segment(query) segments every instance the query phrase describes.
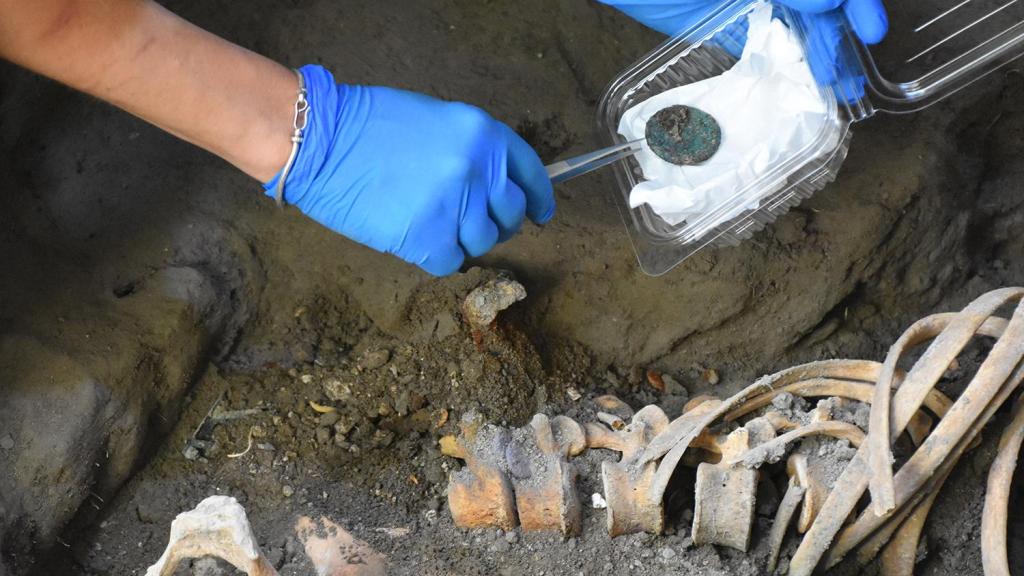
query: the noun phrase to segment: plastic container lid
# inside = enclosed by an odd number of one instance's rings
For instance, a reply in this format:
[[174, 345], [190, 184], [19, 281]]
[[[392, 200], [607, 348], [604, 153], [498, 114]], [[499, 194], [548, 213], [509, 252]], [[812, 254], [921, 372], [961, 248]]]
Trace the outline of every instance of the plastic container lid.
[[[729, 246], [738, 244], [834, 180], [849, 148], [852, 123], [871, 116], [875, 111], [904, 112], [919, 110], [951, 94], [1024, 54], [1024, 0], [950, 0], [950, 5], [939, 9], [927, 2], [896, 2], [890, 9], [890, 30], [885, 42], [868, 48], [857, 40], [845, 20], [841, 20], [840, 59], [856, 74], [854, 78], [818, 87], [828, 107], [828, 121], [814, 141], [777, 162], [757, 181], [723, 196], [719, 204], [708, 213], [671, 226], [646, 205], [630, 208], [629, 193], [644, 178], [636, 159], [626, 158], [614, 166], [619, 187], [615, 195], [643, 272], [659, 276], [708, 245]], [[616, 144], [626, 141], [617, 131], [623, 113], [639, 103], [666, 90], [719, 75], [734, 65], [741, 47], [727, 29], [748, 15], [762, 0], [725, 0], [704, 19], [666, 42], [623, 73], [608, 88], [599, 107], [599, 122]], [[819, 48], [805, 16], [778, 5], [774, 13], [795, 31], [806, 53]], [[750, 197], [762, 198], [756, 208], [749, 208]], [[831, 16], [842, 19], [840, 10]]]

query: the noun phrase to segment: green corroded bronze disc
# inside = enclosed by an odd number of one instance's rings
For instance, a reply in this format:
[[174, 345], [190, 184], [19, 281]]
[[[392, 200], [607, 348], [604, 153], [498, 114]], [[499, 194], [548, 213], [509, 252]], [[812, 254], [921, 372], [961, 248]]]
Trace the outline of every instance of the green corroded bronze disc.
[[717, 152], [721, 141], [721, 129], [717, 121], [710, 115], [699, 109], [683, 105], [676, 105], [661, 110], [648, 120], [645, 131], [646, 141], [653, 152], [662, 159], [675, 165], [696, 165], [708, 160]]

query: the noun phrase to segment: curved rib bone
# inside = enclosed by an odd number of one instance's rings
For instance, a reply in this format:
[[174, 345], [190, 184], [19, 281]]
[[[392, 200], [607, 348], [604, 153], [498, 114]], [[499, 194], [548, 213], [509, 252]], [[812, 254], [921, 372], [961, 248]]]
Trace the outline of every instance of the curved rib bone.
[[[915, 364], [907, 378], [927, 383], [930, 388], [934, 386], [963, 349], [977, 333], [985, 334], [994, 328], [993, 323], [981, 323], [980, 327], [974, 322], [951, 322], [951, 318], [936, 315], [923, 318], [905, 331], [889, 350], [875, 387], [870, 416], [868, 446], [868, 462], [872, 472], [869, 488], [875, 513], [880, 516], [895, 508], [895, 490], [892, 466], [893, 460], [891, 449], [892, 439], [890, 433], [890, 401], [898, 362], [907, 351], [928, 340], [936, 338]], [[997, 326], [1000, 334], [1006, 326]]]
[[[994, 412], [1019, 383], [1018, 375], [1024, 372], [1024, 365], [1017, 369], [1024, 357], [1024, 304], [1018, 306], [1002, 337], [998, 340], [970, 383], [932, 433], [895, 475], [895, 504], [900, 508], [913, 498], [923, 496], [922, 488], [945, 467], [955, 464], [974, 436], [991, 416], [988, 412]], [[853, 524], [844, 530], [830, 554], [836, 560], [861, 542], [884, 523], [889, 515], [862, 514]]]
[[795, 476], [791, 476], [785, 493], [776, 513], [769, 537], [770, 556], [768, 562], [767, 572], [771, 574], [775, 572], [778, 559], [785, 536], [794, 514], [803, 499], [805, 490], [798, 482]]
[[[770, 392], [753, 398], [727, 414], [722, 420], [733, 421], [747, 414], [770, 404], [777, 395], [787, 392], [799, 397], [837, 397], [860, 401], [870, 405], [873, 399], [875, 388], [873, 383], [851, 381], [828, 378], [814, 378], [793, 383]], [[937, 390], [932, 389], [927, 395], [924, 404], [932, 413], [941, 418], [952, 405], [953, 401]]]
[[1019, 452], [1024, 438], [1024, 397], [1020, 397], [1015, 405], [1013, 419], [1001, 436], [996, 457], [990, 469], [983, 512], [981, 529], [983, 566], [986, 576], [1010, 576], [1010, 571], [1008, 563], [1006, 538], [1010, 490]]
[[160, 559], [146, 571], [146, 576], [171, 576], [182, 560], [212, 556], [225, 560], [239, 570], [250, 576], [277, 576], [277, 572], [260, 550], [244, 509], [234, 498], [223, 496], [212, 496], [204, 500], [193, 510], [179, 514], [171, 524], [169, 544]]
[[662, 457], [652, 482], [648, 497], [652, 499], [652, 505], [662, 501], [665, 490], [678, 463], [689, 446], [699, 434], [716, 420], [758, 394], [769, 392], [798, 381], [816, 378], [837, 378], [863, 380], [877, 376], [880, 365], [876, 362], [856, 360], [827, 360], [797, 366], [762, 378], [730, 398], [720, 403], [699, 418], [689, 417], [691, 413], [686, 413], [671, 423], [667, 429], [650, 443], [636, 465], [644, 465]]
[[808, 436], [823, 435], [846, 440], [856, 447], [860, 446], [865, 436], [863, 431], [855, 425], [839, 421], [826, 420], [812, 423], [793, 430], [735, 456], [726, 462], [728, 466], [742, 463], [747, 468], [755, 468], [772, 460], [773, 455], [778, 455], [777, 460], [784, 454], [787, 445], [794, 441]]
[[[790, 575], [795, 576], [809, 576], [815, 568], [867, 487], [869, 471], [866, 460], [866, 450], [863, 446], [837, 481], [829, 498], [827, 512], [815, 522], [801, 543], [790, 564]], [[893, 399], [891, 430], [894, 434], [900, 434], [932, 388], [928, 383], [917, 380], [906, 382], [900, 386]], [[950, 323], [954, 320], [971, 323], [979, 327], [985, 324], [996, 310], [1008, 301], [1019, 300], [1024, 293], [1024, 288], [1007, 288], [988, 293], [973, 302], [959, 314], [947, 317]], [[991, 325], [994, 335], [997, 326]]]
[[[909, 516], [900, 523], [882, 553], [880, 565], [880, 576], [912, 576], [916, 563], [918, 546], [925, 522], [938, 495], [948, 475], [948, 471], [943, 478], [924, 500], [915, 506]], [[870, 561], [877, 553], [877, 548], [858, 555], [858, 559], [863, 565]], [[890, 538], [882, 534], [880, 539], [883, 543]], [[878, 532], [883, 533], [886, 528]]]

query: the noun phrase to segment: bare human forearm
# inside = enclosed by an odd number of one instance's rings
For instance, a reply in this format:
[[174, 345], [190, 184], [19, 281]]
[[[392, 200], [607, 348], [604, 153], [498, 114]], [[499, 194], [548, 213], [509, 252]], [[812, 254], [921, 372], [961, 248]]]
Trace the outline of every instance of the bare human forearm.
[[284, 166], [290, 150], [292, 113], [298, 82], [292, 71], [268, 59], [226, 41], [187, 22], [149, 0], [0, 0], [0, 56], [13, 62], [113, 104], [219, 156], [261, 181], [268, 181]]

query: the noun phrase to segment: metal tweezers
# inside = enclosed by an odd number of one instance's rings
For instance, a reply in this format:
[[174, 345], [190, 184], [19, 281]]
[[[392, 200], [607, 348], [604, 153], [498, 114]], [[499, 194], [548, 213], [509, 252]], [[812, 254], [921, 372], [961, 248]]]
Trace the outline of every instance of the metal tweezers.
[[636, 140], [613, 146], [572, 158], [556, 162], [546, 166], [548, 175], [554, 185], [608, 165], [641, 151], [643, 147], [644, 139]]

